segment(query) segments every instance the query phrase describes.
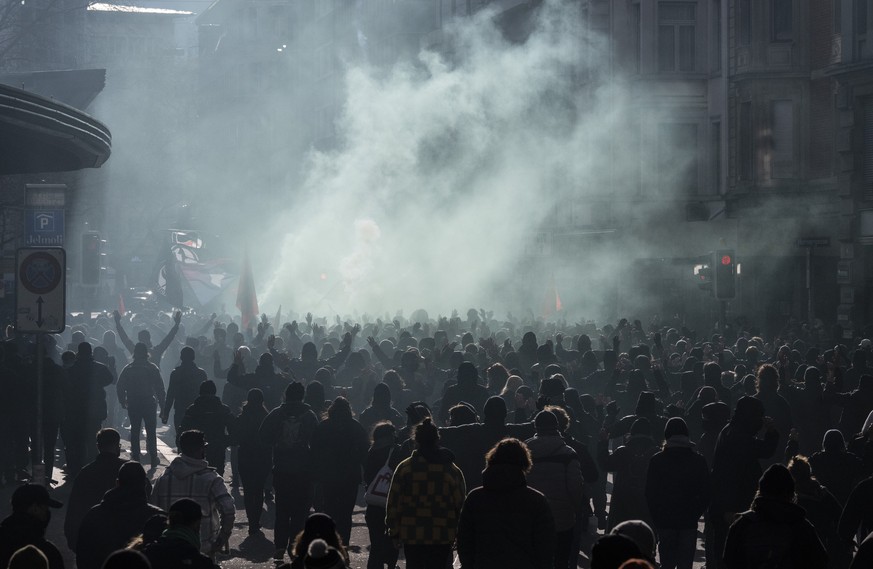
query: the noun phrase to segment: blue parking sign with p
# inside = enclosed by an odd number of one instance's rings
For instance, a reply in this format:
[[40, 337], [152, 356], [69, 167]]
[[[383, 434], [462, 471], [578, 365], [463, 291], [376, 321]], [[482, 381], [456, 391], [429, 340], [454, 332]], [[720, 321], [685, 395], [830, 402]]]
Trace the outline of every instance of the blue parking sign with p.
[[64, 246], [64, 209], [28, 209], [26, 214], [25, 233], [25, 240], [26, 246]]

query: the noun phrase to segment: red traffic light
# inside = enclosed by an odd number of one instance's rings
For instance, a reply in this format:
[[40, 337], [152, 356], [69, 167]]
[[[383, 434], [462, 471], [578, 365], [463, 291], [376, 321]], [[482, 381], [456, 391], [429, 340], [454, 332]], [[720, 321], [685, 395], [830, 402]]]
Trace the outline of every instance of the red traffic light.
[[732, 257], [729, 255], [723, 255], [721, 258], [721, 264], [726, 266], [732, 264]]

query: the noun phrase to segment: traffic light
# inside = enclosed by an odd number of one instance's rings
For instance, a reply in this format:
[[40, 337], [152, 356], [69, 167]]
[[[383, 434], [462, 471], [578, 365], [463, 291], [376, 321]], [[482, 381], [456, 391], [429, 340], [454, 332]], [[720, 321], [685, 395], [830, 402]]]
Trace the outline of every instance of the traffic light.
[[731, 299], [736, 296], [736, 260], [733, 250], [717, 250], [715, 256], [715, 295], [717, 299], [722, 300]]
[[101, 273], [101, 237], [99, 233], [95, 232], [84, 232], [82, 236], [81, 279], [81, 284], [86, 285], [99, 285]]
[[702, 290], [713, 291], [712, 267], [708, 264], [700, 264], [695, 266], [694, 272], [695, 276], [698, 280], [698, 287]]

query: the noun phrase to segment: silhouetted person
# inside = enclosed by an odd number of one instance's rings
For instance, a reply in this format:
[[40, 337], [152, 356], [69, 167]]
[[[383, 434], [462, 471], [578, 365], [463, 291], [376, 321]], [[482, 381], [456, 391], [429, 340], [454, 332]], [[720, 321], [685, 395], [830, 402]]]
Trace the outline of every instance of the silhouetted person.
[[147, 491], [150, 487], [143, 468], [138, 462], [127, 462], [118, 471], [116, 487], [106, 492], [101, 501], [88, 512], [82, 521], [75, 550], [77, 569], [101, 569], [105, 560], [113, 551], [125, 548], [133, 538], [141, 533], [146, 523], [152, 516], [164, 513], [161, 509], [149, 504]]
[[743, 512], [731, 526], [726, 537], [723, 560], [727, 569], [761, 569], [776, 567], [823, 569], [827, 568], [827, 555], [813, 527], [807, 519], [803, 508], [794, 503], [794, 481], [786, 468], [778, 463], [770, 466], [760, 479], [759, 489], [748, 511]]
[[115, 429], [107, 428], [97, 433], [96, 442], [98, 454], [94, 461], [83, 468], [73, 480], [67, 504], [64, 522], [64, 531], [68, 546], [71, 550], [75, 550], [77, 546], [79, 525], [89, 509], [100, 502], [106, 492], [115, 487], [119, 469], [127, 461], [121, 458], [120, 435]]
[[122, 407], [127, 409], [130, 422], [131, 460], [140, 462], [140, 442], [141, 426], [144, 422], [146, 433], [146, 446], [153, 468], [160, 464], [157, 450], [156, 419], [159, 405], [162, 410], [165, 403], [164, 387], [159, 368], [150, 362], [146, 344], [137, 343], [133, 353], [133, 361], [122, 370], [116, 386], [118, 400]]
[[64, 569], [63, 557], [57, 547], [45, 538], [45, 534], [51, 518], [50, 508], [61, 508], [63, 504], [51, 498], [45, 486], [34, 484], [26, 484], [16, 488], [11, 497], [12, 513], [0, 522], [0, 567], [7, 567], [11, 558], [16, 551], [28, 545], [32, 545], [41, 551], [48, 560], [50, 569]]
[[835, 428], [826, 432], [822, 440], [822, 450], [813, 454], [809, 461], [812, 473], [818, 481], [832, 492], [841, 505], [844, 505], [856, 483], [861, 479], [863, 462], [859, 457], [846, 450], [846, 445], [841, 432]]
[[705, 459], [695, 449], [689, 438], [687, 426], [681, 418], [670, 418], [665, 428], [665, 441], [663, 450], [652, 456], [649, 462], [646, 478], [645, 494], [652, 520], [659, 537], [660, 562], [663, 569], [691, 569], [696, 549], [698, 521], [708, 506], [711, 492], [708, 467]]
[[[706, 548], [707, 566], [724, 567], [722, 556], [727, 530], [735, 515], [746, 510], [756, 493], [761, 470], [759, 460], [771, 457], [778, 445], [779, 435], [769, 418], [765, 418], [763, 402], [755, 398], [744, 396], [737, 401], [733, 417], [719, 436], [714, 455], [711, 476], [714, 491], [706, 520]], [[755, 436], [763, 426], [765, 430], [764, 440]]]
[[[368, 451], [363, 470], [363, 481], [368, 489], [385, 465], [393, 472], [401, 460], [397, 438], [397, 428], [387, 420], [376, 424], [372, 431], [372, 443]], [[367, 569], [395, 569], [399, 552], [386, 532], [385, 518], [386, 514], [385, 504], [368, 503], [365, 512], [365, 519], [368, 530], [370, 546]]]
[[264, 420], [259, 430], [260, 439], [273, 449], [273, 482], [275, 493], [276, 517], [274, 534], [275, 551], [274, 559], [282, 560], [292, 537], [302, 529], [313, 500], [313, 468], [310, 442], [319, 422], [310, 407], [303, 402], [305, 390], [300, 382], [292, 382], [285, 390], [285, 403], [272, 410]]
[[234, 357], [234, 361], [228, 371], [227, 376], [228, 383], [241, 389], [247, 390], [254, 388], [260, 389], [264, 395], [265, 404], [270, 411], [280, 405], [282, 395], [289, 382], [288, 378], [283, 374], [276, 373], [272, 354], [268, 352], [263, 353], [259, 359], [258, 364], [253, 373], [246, 373], [242, 352], [237, 350]]
[[446, 390], [440, 405], [440, 420], [447, 425], [448, 413], [451, 408], [459, 403], [464, 402], [471, 404], [479, 415], [483, 412], [485, 403], [489, 396], [487, 389], [478, 383], [478, 370], [471, 362], [464, 362], [457, 368], [457, 383]]
[[252, 389], [248, 392], [247, 400], [235, 422], [234, 433], [239, 447], [238, 456], [240, 477], [244, 493], [244, 498], [249, 534], [261, 534], [261, 519], [264, 501], [266, 484], [272, 463], [272, 449], [261, 440], [259, 433], [260, 427], [268, 412], [264, 404], [263, 395], [259, 389]]
[[[156, 346], [152, 345], [150, 332], [145, 329], [138, 331], [138, 342], [144, 343], [147, 347], [151, 362], [160, 367], [163, 354], [171, 344], [175, 336], [178, 331], [182, 316], [182, 313], [177, 311], [173, 316], [174, 324], [162, 341]], [[135, 344], [129, 338], [121, 324], [121, 316], [116, 310], [113, 315], [118, 336], [129, 353], [133, 355], [135, 348]]]
[[314, 462], [323, 494], [323, 511], [333, 519], [337, 526], [337, 530], [345, 545], [349, 544], [352, 526], [352, 515], [357, 495], [357, 490], [361, 483], [361, 467], [368, 451], [368, 437], [362, 426], [353, 417], [350, 405], [344, 397], [337, 397], [327, 411], [327, 416], [318, 426], [311, 440], [311, 446]]
[[208, 380], [201, 383], [198, 396], [192, 405], [187, 408], [181, 424], [182, 432], [190, 430], [198, 430], [205, 435], [207, 444], [205, 457], [210, 467], [215, 468], [219, 475], [223, 475], [225, 466], [226, 451], [230, 441], [230, 435], [233, 428], [234, 418], [228, 406], [223, 404], [216, 394], [216, 387], [214, 382]]
[[458, 555], [463, 567], [482, 569], [511, 567], [521, 569], [549, 569], [553, 567], [556, 534], [551, 509], [545, 496], [527, 485], [525, 475], [532, 467], [532, 457], [525, 444], [517, 439], [507, 438], [497, 443], [486, 455], [486, 467], [482, 476], [484, 485], [474, 489], [467, 496], [459, 519], [457, 541]]
[[372, 399], [370, 405], [359, 415], [359, 420], [365, 431], [369, 433], [374, 425], [381, 421], [390, 421], [395, 427], [400, 428], [404, 422], [403, 417], [398, 410], [392, 406], [392, 393], [390, 387], [385, 383], [379, 383], [374, 387]]
[[231, 536], [235, 515], [234, 501], [228, 492], [223, 479], [210, 467], [205, 459], [206, 439], [201, 431], [187, 431], [182, 433], [179, 441], [181, 456], [176, 457], [156, 481], [150, 499], [151, 503], [172, 514], [172, 507], [178, 499], [188, 498], [196, 502], [202, 510], [206, 521], [200, 527], [198, 545], [203, 552], [211, 556], [220, 550]]
[[96, 454], [90, 450], [89, 441], [100, 429], [107, 416], [106, 396], [104, 388], [113, 383], [113, 378], [107, 367], [93, 360], [91, 345], [85, 341], [79, 344], [75, 363], [67, 370], [68, 382], [67, 411], [65, 418], [65, 447], [67, 451], [67, 462], [69, 474], [75, 474]]
[[170, 569], [217, 569], [218, 567], [209, 557], [200, 552], [200, 540], [202, 519], [203, 515], [200, 504], [193, 500], [183, 498], [176, 501], [170, 506], [168, 514], [169, 525], [158, 540], [146, 547], [144, 553], [149, 560], [153, 568]]
[[192, 404], [199, 394], [200, 385], [208, 379], [206, 372], [195, 364], [195, 350], [187, 345], [181, 349], [180, 354], [181, 363], [171, 373], [164, 406], [162, 406], [161, 419], [164, 424], [168, 422], [170, 412], [175, 409], [173, 416], [174, 435], [178, 437], [182, 431], [181, 423], [187, 409]]

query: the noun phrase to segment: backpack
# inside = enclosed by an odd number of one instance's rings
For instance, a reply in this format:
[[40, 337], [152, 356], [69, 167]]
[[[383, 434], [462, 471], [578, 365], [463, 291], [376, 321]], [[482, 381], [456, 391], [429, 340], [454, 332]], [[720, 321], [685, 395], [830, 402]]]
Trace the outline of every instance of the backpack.
[[275, 446], [280, 450], [299, 450], [301, 446], [306, 446], [306, 440], [304, 436], [303, 418], [302, 415], [292, 414], [286, 414], [281, 421], [281, 428], [279, 436]]
[[364, 495], [364, 499], [367, 505], [385, 507], [387, 503], [387, 497], [393, 475], [393, 471], [389, 465], [394, 449], [392, 446], [385, 463], [367, 487]]

